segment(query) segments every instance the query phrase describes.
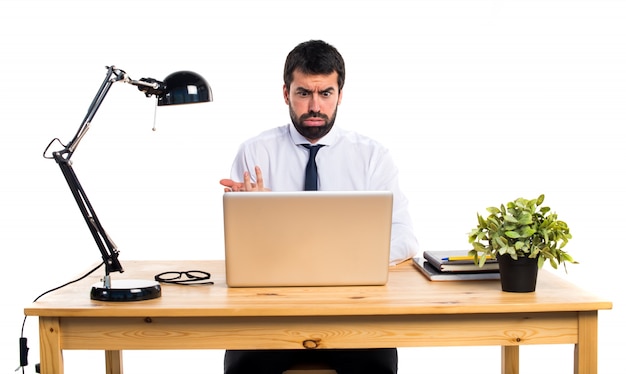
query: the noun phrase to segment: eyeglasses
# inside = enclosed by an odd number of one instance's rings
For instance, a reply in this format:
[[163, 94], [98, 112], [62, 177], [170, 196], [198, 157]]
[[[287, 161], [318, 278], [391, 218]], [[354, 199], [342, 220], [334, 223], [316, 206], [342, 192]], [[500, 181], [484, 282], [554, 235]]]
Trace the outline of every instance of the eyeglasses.
[[215, 282], [209, 281], [211, 274], [207, 272], [198, 270], [191, 270], [189, 271], [169, 271], [165, 272], [155, 275], [154, 279], [159, 282], [163, 283], [185, 285], [212, 284]]

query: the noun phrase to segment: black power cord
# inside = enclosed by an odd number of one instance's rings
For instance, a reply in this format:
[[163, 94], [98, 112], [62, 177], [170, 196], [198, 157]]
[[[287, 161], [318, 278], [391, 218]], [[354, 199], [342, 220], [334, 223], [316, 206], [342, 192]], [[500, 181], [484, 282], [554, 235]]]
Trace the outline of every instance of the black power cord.
[[[24, 330], [27, 316], [25, 316], [22, 324], [21, 333], [19, 340], [20, 358], [20, 366], [15, 370], [16, 372], [21, 369], [22, 373], [23, 374], [25, 373], [25, 367], [28, 366], [28, 353], [29, 349], [27, 345], [27, 339], [24, 335]], [[105, 263], [103, 262], [96, 267], [88, 272], [84, 275], [77, 279], [73, 280], [55, 288], [48, 290], [36, 297], [33, 301], [33, 303], [37, 301], [42, 297], [47, 294], [82, 280], [92, 274], [102, 266]], [[36, 372], [39, 373], [39, 364], [36, 364]]]

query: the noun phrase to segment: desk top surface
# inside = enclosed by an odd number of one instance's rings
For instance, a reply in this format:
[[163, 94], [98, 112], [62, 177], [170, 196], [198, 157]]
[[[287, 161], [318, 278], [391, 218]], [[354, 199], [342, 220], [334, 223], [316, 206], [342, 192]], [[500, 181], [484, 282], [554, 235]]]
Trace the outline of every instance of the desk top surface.
[[99, 281], [103, 271], [98, 271], [93, 275], [81, 281], [46, 295], [36, 302], [25, 308], [25, 314], [33, 316], [79, 317], [210, 317], [281, 316], [396, 315], [541, 312], [585, 311], [611, 309], [612, 303], [584, 290], [545, 270], [540, 270], [536, 291], [532, 293], [516, 293], [502, 292], [499, 280], [432, 282], [426, 279], [409, 261], [391, 268], [387, 286], [343, 287], [228, 288], [225, 283], [224, 261], [123, 261], [125, 272], [112, 274], [112, 279], [153, 279], [156, 274], [166, 271], [202, 270], [210, 272], [215, 285], [162, 285], [162, 296], [158, 299], [130, 302], [104, 302], [91, 300], [89, 295], [91, 286]]

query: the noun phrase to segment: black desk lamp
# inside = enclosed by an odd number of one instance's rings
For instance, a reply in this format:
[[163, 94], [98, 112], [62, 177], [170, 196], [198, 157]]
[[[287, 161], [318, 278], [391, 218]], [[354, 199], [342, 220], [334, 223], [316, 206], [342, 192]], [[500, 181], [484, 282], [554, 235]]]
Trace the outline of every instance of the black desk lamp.
[[[172, 73], [161, 82], [152, 78], [143, 78], [139, 80], [131, 80], [124, 71], [111, 66], [107, 67], [108, 71], [106, 77], [90, 106], [88, 112], [73, 139], [66, 146], [57, 138], [52, 140], [44, 152], [44, 158], [55, 160], [59, 166], [100, 251], [105, 265], [105, 275], [101, 283], [95, 284], [91, 290], [91, 299], [105, 301], [130, 301], [154, 299], [161, 296], [161, 288], [158, 282], [145, 280], [123, 280], [111, 281], [110, 273], [124, 271], [118, 259], [119, 251], [100, 223], [98, 218], [73, 170], [70, 160], [80, 141], [89, 129], [91, 122], [109, 90], [113, 84], [120, 81], [134, 85], [148, 97], [156, 96], [158, 106], [175, 105], [213, 101], [211, 88], [205, 80], [197, 74], [189, 71], [183, 71]], [[52, 157], [46, 154], [55, 141], [65, 147], [59, 151], [52, 152]]]

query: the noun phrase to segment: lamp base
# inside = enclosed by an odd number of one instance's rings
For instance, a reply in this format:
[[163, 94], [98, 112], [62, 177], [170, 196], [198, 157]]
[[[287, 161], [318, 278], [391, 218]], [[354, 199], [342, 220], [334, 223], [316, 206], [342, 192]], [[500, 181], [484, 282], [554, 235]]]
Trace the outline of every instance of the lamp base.
[[154, 281], [140, 280], [111, 280], [111, 287], [104, 287], [102, 282], [94, 284], [91, 289], [91, 300], [124, 302], [125, 301], [137, 301], [153, 299], [157, 298], [161, 296], [161, 287], [159, 283]]

